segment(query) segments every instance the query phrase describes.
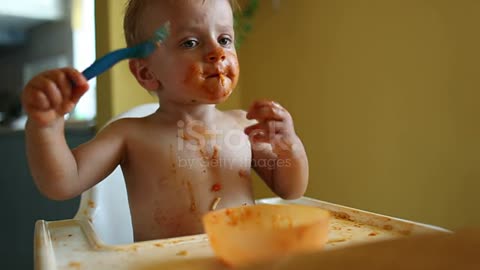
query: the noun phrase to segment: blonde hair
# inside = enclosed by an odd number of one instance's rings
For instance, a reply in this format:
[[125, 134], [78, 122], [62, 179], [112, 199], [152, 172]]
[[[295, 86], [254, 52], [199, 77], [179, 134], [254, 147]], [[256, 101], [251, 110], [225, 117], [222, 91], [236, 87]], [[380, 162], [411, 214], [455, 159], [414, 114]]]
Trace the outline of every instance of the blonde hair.
[[[128, 47], [132, 47], [145, 40], [144, 33], [141, 32], [142, 26], [142, 21], [143, 13], [150, 4], [155, 1], [161, 1], [159, 0], [128, 0], [126, 4], [125, 13], [123, 23], [125, 39]], [[239, 5], [237, 0], [228, 0], [231, 6], [233, 11], [239, 10]], [[175, 2], [179, 0], [175, 0], [170, 2]], [[199, 1], [195, 0], [193, 1]]]

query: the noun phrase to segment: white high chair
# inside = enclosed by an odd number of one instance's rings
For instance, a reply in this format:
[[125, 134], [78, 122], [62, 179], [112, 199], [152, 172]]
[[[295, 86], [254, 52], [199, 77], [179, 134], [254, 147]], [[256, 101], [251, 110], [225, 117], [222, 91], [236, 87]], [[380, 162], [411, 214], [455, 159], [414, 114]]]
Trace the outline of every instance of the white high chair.
[[[102, 181], [82, 194], [79, 208], [74, 219], [81, 220], [90, 221], [98, 237], [104, 242], [112, 245], [121, 244], [133, 243], [133, 232], [127, 194], [123, 174], [119, 165], [111, 174]], [[159, 107], [159, 103], [148, 103], [133, 108], [113, 118], [109, 123], [122, 118], [133, 117], [143, 117], [154, 113]]]

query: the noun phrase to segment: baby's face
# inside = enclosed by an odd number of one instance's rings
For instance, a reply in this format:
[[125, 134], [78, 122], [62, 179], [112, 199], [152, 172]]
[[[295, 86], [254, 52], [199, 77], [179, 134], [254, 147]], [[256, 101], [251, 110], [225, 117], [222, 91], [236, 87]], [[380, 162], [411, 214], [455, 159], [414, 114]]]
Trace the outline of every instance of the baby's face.
[[232, 10], [228, 0], [184, 0], [180, 1], [158, 1], [147, 14], [146, 18], [151, 20], [146, 30], [152, 33], [166, 22], [170, 21], [170, 35], [164, 43], [147, 61], [148, 67], [159, 83], [160, 88], [157, 92], [161, 99], [168, 99], [178, 103], [191, 104], [217, 104], [227, 99], [237, 84], [239, 75], [239, 67], [234, 42], [234, 34]]

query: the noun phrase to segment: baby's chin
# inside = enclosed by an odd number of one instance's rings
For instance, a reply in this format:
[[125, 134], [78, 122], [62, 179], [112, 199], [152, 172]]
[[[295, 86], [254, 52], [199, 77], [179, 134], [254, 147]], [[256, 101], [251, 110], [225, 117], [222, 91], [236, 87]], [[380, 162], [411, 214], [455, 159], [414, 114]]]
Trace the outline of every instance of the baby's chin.
[[200, 101], [210, 104], [218, 104], [223, 102], [227, 100], [232, 93], [234, 88], [234, 85], [230, 79], [226, 79], [220, 83], [216, 80], [212, 79], [213, 80], [208, 80], [198, 88], [195, 92], [198, 96]]
[[227, 90], [223, 92], [210, 93], [209, 95], [200, 97], [193, 98], [188, 102], [191, 104], [220, 104], [226, 101], [230, 96], [233, 91], [231, 90]]

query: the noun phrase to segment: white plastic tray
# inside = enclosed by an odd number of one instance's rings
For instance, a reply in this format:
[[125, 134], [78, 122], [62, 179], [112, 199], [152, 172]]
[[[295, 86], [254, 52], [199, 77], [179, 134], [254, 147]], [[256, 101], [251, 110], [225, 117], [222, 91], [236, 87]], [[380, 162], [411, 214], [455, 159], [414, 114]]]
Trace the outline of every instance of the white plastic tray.
[[[76, 269], [138, 269], [143, 270], [158, 269], [229, 269], [214, 258], [213, 252], [210, 248], [206, 234], [162, 240], [140, 242], [127, 245], [105, 245], [96, 235], [91, 224], [87, 221], [73, 219], [69, 220], [48, 222], [41, 220], [37, 221], [35, 229], [35, 268], [39, 270]], [[443, 231], [449, 232], [441, 228], [363, 211], [308, 198], [290, 201], [286, 201], [278, 198], [257, 200], [257, 203], [280, 204], [300, 204], [316, 206], [331, 211], [333, 217], [330, 223], [329, 239], [325, 249], [332, 249], [362, 243], [423, 233]]]

